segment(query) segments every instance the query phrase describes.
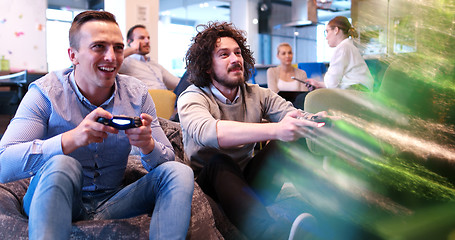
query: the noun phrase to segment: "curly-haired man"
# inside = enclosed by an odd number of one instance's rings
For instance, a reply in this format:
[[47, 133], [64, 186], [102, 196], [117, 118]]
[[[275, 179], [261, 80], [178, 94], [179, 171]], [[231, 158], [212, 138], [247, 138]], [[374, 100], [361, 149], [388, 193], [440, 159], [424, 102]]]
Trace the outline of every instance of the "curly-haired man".
[[[193, 169], [197, 175], [197, 182], [206, 193], [219, 203], [230, 220], [250, 239], [287, 239], [292, 221], [275, 221], [266, 210], [265, 205], [279, 193], [283, 182], [271, 181], [278, 172], [269, 172], [267, 166], [275, 162], [286, 165], [290, 162], [272, 155], [278, 154], [277, 141], [272, 141], [261, 151], [253, 157], [255, 143], [272, 140], [278, 140], [284, 142], [293, 141], [307, 135], [308, 128], [317, 128], [316, 123], [308, 120], [313, 114], [300, 111], [270, 90], [256, 85], [246, 83], [254, 66], [254, 59], [244, 36], [244, 32], [237, 29], [230, 23], [211, 22], [206, 25], [198, 26], [204, 28], [195, 36], [186, 56], [187, 70], [190, 74], [189, 78], [192, 83], [180, 96], [177, 104], [183, 133], [185, 152], [191, 160]], [[298, 217], [305, 223], [313, 222], [314, 218], [309, 214], [303, 214]], [[297, 236], [290, 235], [291, 240]], [[323, 112], [316, 115], [327, 115]], [[267, 123], [262, 122], [267, 119]]]

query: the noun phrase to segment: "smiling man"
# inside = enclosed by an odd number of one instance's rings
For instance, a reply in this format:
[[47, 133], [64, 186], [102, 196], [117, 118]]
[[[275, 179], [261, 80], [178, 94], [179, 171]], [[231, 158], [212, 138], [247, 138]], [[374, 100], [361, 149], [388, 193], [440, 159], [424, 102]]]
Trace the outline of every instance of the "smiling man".
[[125, 61], [120, 70], [120, 73], [136, 77], [145, 83], [149, 89], [165, 89], [174, 90], [181, 79], [175, 76], [158, 63], [147, 56], [150, 52], [150, 36], [145, 26], [143, 25], [135, 25], [128, 30], [127, 37], [127, 41], [128, 45], [124, 53]]
[[[197, 181], [203, 191], [219, 203], [231, 221], [235, 225], [250, 239], [298, 239], [309, 234], [311, 230], [290, 232], [292, 221], [275, 221], [268, 213], [265, 205], [273, 201], [280, 190], [283, 182], [274, 182], [275, 176], [283, 176], [281, 172], [269, 172], [266, 167], [277, 163], [281, 166], [292, 166], [279, 153], [276, 140], [284, 142], [293, 141], [305, 136], [311, 128], [317, 128], [317, 123], [307, 120], [315, 115], [297, 110], [297, 109], [269, 89], [246, 83], [254, 64], [254, 60], [242, 32], [227, 23], [211, 23], [199, 27], [204, 28], [195, 37], [186, 55], [187, 69], [190, 74], [189, 80], [193, 83], [178, 98], [178, 110], [183, 133], [185, 152], [190, 159], [193, 169], [197, 175]], [[310, 214], [304, 213], [299, 216], [295, 226], [314, 225], [314, 219]], [[264, 149], [253, 157], [255, 143], [272, 140]], [[326, 112], [320, 112], [317, 116], [325, 116]], [[267, 119], [269, 123], [263, 123], [263, 119]]]
[[[153, 102], [144, 84], [137, 79], [117, 74], [122, 63], [124, 47], [122, 35], [113, 15], [103, 11], [85, 11], [76, 16], [71, 26], [69, 35], [70, 45], [68, 52], [73, 68], [50, 73], [32, 83], [0, 143], [0, 182], [7, 182], [29, 177], [33, 177], [23, 201], [23, 208], [29, 219], [29, 239], [70, 239], [72, 221], [92, 219], [117, 219], [152, 213], [149, 235], [150, 239], [185, 239], [189, 224], [193, 186], [193, 173], [189, 167], [174, 161], [174, 151], [159, 124]], [[150, 172], [137, 181], [127, 186], [121, 184], [132, 145], [139, 148], [143, 167]], [[114, 115], [139, 116], [141, 123], [134, 128], [122, 130], [97, 122], [99, 118], [111, 119]]]

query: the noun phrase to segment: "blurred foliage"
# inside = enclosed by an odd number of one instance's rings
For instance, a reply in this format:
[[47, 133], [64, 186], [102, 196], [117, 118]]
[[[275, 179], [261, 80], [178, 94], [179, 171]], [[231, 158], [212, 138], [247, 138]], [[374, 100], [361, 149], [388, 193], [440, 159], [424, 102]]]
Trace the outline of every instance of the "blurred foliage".
[[[368, 102], [354, 96], [330, 95], [338, 100], [320, 104], [333, 104], [327, 107], [340, 111], [343, 118], [313, 140], [319, 148], [317, 152], [324, 156], [320, 166], [321, 159], [312, 158], [303, 152], [300, 145], [283, 147], [286, 158], [295, 159], [296, 170], [288, 171], [288, 176], [294, 180], [308, 203], [328, 215], [362, 227], [346, 235], [340, 229], [335, 239], [360, 239], [373, 237], [381, 239], [448, 239], [455, 236], [455, 50], [455, 0], [362, 0], [362, 12], [357, 13], [364, 22], [358, 22], [366, 32], [361, 33], [361, 42], [368, 43], [369, 36], [387, 46], [387, 54], [380, 60], [388, 66], [379, 89]], [[327, 221], [327, 227], [338, 228], [333, 222]], [[387, 38], [380, 38], [386, 32]], [[386, 25], [389, 29], [380, 29]]]

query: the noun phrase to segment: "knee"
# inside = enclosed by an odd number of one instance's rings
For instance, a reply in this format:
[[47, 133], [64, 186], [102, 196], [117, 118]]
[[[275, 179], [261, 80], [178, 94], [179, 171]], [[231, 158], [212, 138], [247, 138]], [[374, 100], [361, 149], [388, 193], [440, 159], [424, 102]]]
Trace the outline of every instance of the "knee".
[[206, 165], [202, 169], [198, 176], [197, 181], [201, 188], [206, 189], [211, 185], [217, 181], [220, 177], [223, 178], [227, 176], [231, 177], [236, 176], [243, 179], [243, 173], [239, 166], [230, 156], [223, 154], [215, 154]]
[[55, 175], [59, 175], [66, 176], [74, 182], [78, 183], [82, 181], [82, 167], [79, 161], [69, 156], [63, 155], [52, 156], [42, 167], [43, 176]]
[[212, 173], [214, 173], [224, 171], [234, 172], [240, 174], [241, 174], [241, 170], [238, 164], [229, 156], [225, 154], [218, 154], [213, 156], [211, 160], [209, 161], [205, 167], [207, 172]]
[[187, 188], [191, 188], [191, 190], [194, 186], [194, 174], [191, 168], [188, 166], [182, 163], [174, 161], [170, 161], [164, 163], [157, 167], [157, 169], [161, 174], [160, 173], [162, 180], [163, 178], [167, 182], [175, 183], [176, 186], [181, 186]]

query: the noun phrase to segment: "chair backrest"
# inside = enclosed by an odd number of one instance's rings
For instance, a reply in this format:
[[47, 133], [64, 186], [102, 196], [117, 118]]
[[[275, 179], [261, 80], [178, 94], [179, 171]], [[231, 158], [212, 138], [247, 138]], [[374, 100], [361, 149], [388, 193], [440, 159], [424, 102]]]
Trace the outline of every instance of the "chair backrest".
[[366, 63], [374, 80], [374, 84], [373, 89], [374, 92], [377, 92], [381, 85], [385, 72], [388, 67], [388, 65], [386, 62], [379, 59], [365, 59], [365, 63]]
[[27, 71], [25, 70], [20, 72], [7, 75], [0, 76], [0, 82], [8, 83], [23, 84], [27, 82]]
[[434, 106], [438, 105], [434, 101], [438, 91], [433, 84], [431, 79], [424, 79], [419, 76], [411, 76], [412, 69], [417, 69], [412, 64], [401, 59], [399, 59], [390, 63], [384, 74], [382, 82], [377, 94], [392, 107], [415, 117], [417, 116], [424, 119], [434, 119], [439, 117], [441, 112], [440, 108]]
[[327, 72], [327, 68], [325, 64], [321, 62], [310, 62], [308, 63], [298, 63], [298, 68], [304, 70], [306, 73], [308, 78], [321, 77]]
[[159, 117], [165, 118], [166, 119], [170, 119], [172, 115], [173, 115], [175, 110], [175, 106], [176, 94], [169, 90], [163, 89], [149, 89], [148, 91], [152, 98], [155, 104], [157, 115]]
[[179, 96], [186, 88], [192, 84], [189, 80], [189, 73], [190, 72], [186, 71], [185, 72], [182, 77], [181, 77], [179, 82], [175, 89], [172, 91], [176, 94], [177, 98], [175, 104], [175, 108], [177, 105], [177, 100]]
[[[308, 112], [315, 113], [322, 111], [326, 111], [330, 113], [336, 112], [362, 119], [369, 121], [376, 118], [375, 111], [377, 106], [371, 97], [374, 93], [364, 92], [352, 90], [347, 90], [335, 88], [323, 88], [310, 92], [305, 99], [304, 110]], [[359, 151], [379, 152], [375, 139], [368, 141], [364, 141], [357, 136], [363, 135], [360, 129], [353, 128], [348, 124], [342, 124], [342, 128], [333, 126], [328, 128], [323, 128], [316, 134], [314, 138], [306, 138], [307, 145], [311, 152], [320, 155], [328, 156], [338, 151], [342, 152], [347, 149], [355, 153], [361, 152]], [[347, 140], [352, 141], [349, 143], [356, 143], [352, 146], [361, 146], [353, 149], [347, 147], [349, 144], [345, 146]]]

